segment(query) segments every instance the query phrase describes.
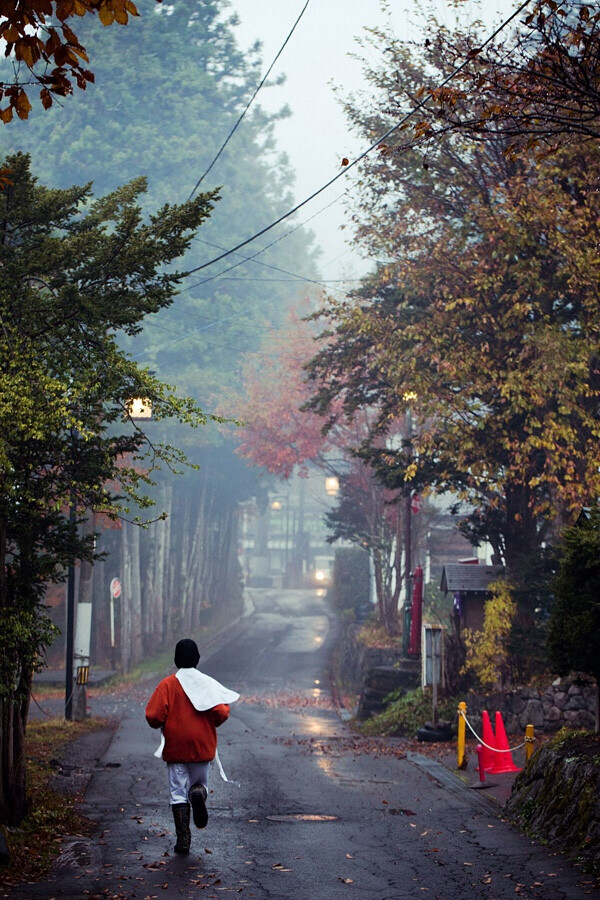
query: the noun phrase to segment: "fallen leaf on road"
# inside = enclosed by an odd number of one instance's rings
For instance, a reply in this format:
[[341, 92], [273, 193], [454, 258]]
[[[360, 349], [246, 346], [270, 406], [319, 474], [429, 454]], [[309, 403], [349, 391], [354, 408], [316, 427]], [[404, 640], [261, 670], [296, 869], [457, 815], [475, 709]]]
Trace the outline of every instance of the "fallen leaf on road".
[[349, 878], [346, 878], [338, 877], [338, 880], [345, 884], [351, 884], [353, 883], [353, 879]]
[[346, 858], [349, 859], [355, 859], [353, 858], [355, 857], [348, 853], [346, 853]]

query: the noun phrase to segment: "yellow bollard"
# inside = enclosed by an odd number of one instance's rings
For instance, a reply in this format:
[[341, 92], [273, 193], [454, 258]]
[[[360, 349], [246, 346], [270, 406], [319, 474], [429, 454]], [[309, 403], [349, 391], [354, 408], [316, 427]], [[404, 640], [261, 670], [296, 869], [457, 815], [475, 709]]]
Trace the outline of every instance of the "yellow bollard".
[[465, 754], [466, 732], [466, 723], [465, 718], [467, 710], [467, 706], [465, 702], [461, 701], [458, 707], [458, 722], [457, 745], [457, 769], [464, 769], [466, 766]]
[[534, 731], [534, 727], [531, 723], [526, 726], [525, 737], [525, 753], [526, 763], [528, 763], [534, 751], [535, 736]]

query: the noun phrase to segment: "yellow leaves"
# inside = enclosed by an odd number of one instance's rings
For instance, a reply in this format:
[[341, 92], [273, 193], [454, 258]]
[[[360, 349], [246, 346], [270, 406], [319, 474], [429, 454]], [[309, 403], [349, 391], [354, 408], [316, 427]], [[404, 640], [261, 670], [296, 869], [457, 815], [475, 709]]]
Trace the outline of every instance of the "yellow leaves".
[[413, 480], [416, 476], [418, 469], [417, 464], [413, 462], [409, 464], [405, 470], [404, 475], [404, 480], [405, 482]]
[[466, 631], [465, 638], [467, 657], [463, 671], [472, 671], [485, 689], [492, 689], [502, 680], [502, 669], [506, 661], [508, 653], [507, 646], [517, 609], [509, 583], [505, 581], [498, 581], [488, 585], [492, 596], [484, 605], [484, 623], [482, 632]]

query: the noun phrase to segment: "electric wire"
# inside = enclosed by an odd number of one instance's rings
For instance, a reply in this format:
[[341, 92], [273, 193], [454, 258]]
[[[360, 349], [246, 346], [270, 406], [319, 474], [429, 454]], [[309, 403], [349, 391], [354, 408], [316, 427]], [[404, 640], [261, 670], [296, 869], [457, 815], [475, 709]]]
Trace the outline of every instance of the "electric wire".
[[[282, 240], [288, 237], [295, 232], [306, 226], [310, 221], [335, 204], [344, 196], [345, 190], [334, 199], [309, 217], [266, 245], [251, 256], [242, 256], [241, 260], [218, 273], [202, 280], [195, 282], [179, 291], [180, 294], [185, 290], [190, 290], [196, 287], [217, 279], [247, 262], [254, 261], [259, 256], [264, 253]], [[293, 273], [273, 265], [261, 262], [257, 264], [263, 265], [288, 275], [292, 275], [302, 281], [323, 287], [323, 282]], [[209, 242], [199, 238], [197, 239], [204, 243], [209, 244]], [[228, 255], [227, 250], [224, 255]], [[217, 247], [217, 244], [211, 245]], [[197, 271], [192, 269], [191, 272]]]
[[[242, 248], [255, 240], [292, 215], [346, 174], [350, 168], [356, 165], [430, 101], [430, 94], [373, 143], [365, 151], [319, 189], [289, 211], [251, 237], [203, 264], [187, 271], [186, 277], [238, 252]], [[243, 259], [215, 275], [182, 288], [178, 294], [221, 277], [246, 262], [256, 261], [256, 257], [303, 226], [339, 200], [346, 192], [344, 191], [328, 204], [303, 222], [279, 237], [253, 255]], [[170, 347], [187, 338], [198, 339], [201, 332], [239, 317], [246, 313], [237, 313], [208, 323], [174, 339], [166, 346]], [[516, 10], [505, 20], [495, 30], [480, 46], [480, 51], [490, 43], [530, 4], [531, 0], [524, 0]], [[308, 282], [323, 286], [323, 282], [296, 275], [278, 267], [259, 261], [259, 265], [274, 269]], [[442, 81], [439, 87], [443, 87], [458, 75], [471, 59], [467, 58]], [[202, 239], [198, 239], [210, 246], [220, 246]], [[340, 289], [331, 289], [343, 293]], [[258, 305], [268, 301], [259, 301]], [[163, 327], [155, 323], [158, 328]]]
[[250, 99], [207, 169], [199, 178], [189, 196], [187, 201], [191, 200], [201, 184], [216, 163], [248, 111], [255, 98], [263, 86], [276, 63], [292, 36], [294, 32], [309, 4], [310, 0], [306, 0], [305, 4], [286, 38]]
[[[324, 184], [299, 203], [253, 235], [216, 257], [189, 270], [187, 276], [203, 270], [243, 248], [271, 230], [298, 211], [343, 177], [371, 152], [387, 139], [417, 113], [427, 105], [431, 99], [431, 94], [429, 94], [400, 119], [358, 156]], [[525, 0], [519, 6], [478, 48], [479, 53], [490, 43], [533, 1]], [[471, 54], [438, 84], [438, 90], [450, 83], [472, 60]]]

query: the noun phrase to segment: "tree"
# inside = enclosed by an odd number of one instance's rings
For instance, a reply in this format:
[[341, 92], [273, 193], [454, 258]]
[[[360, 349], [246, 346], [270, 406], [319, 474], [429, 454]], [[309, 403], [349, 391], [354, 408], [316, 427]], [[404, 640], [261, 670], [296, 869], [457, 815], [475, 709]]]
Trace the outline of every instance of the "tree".
[[[150, 10], [126, 28], [97, 29], [92, 18], [83, 19], [77, 33], [94, 61], [95, 81], [81, 98], [70, 98], [48, 110], [34, 109], [27, 122], [16, 121], [3, 134], [4, 146], [30, 151], [35, 171], [53, 188], [93, 180], [95, 193], [111, 192], [120, 181], [146, 174], [148, 181], [144, 212], [154, 212], [164, 204], [189, 197], [248, 102], [263, 72], [258, 46], [243, 53], [235, 40], [235, 19], [226, 0], [179, 0]], [[151, 422], [147, 432], [181, 448], [198, 468], [174, 480], [160, 473], [152, 496], [169, 517], [142, 531], [126, 523], [120, 531], [108, 530], [98, 539], [108, 558], [94, 569], [94, 660], [103, 665], [111, 658], [107, 632], [109, 582], [140, 559], [131, 580], [135, 596], [131, 634], [140, 636], [134, 643], [117, 627], [117, 659], [129, 667], [144, 655], [171, 644], [175, 630], [190, 622], [201, 628], [234, 616], [243, 602], [236, 556], [239, 503], [256, 491], [256, 473], [234, 454], [234, 441], [211, 426], [192, 433], [177, 424]], [[268, 327], [278, 324], [303, 287], [302, 277], [317, 277], [308, 234], [299, 229], [282, 241], [286, 228], [282, 225], [264, 245], [256, 245], [180, 282], [177, 304], [146, 319], [142, 333], [119, 341], [139, 361], [197, 401], [203, 409], [216, 409], [226, 388], [238, 380], [244, 353], [257, 349]], [[275, 148], [273, 129], [279, 115], [268, 114], [255, 102], [199, 189], [221, 186], [219, 202], [181, 264], [189, 271], [242, 240], [290, 208], [293, 174]], [[123, 579], [124, 605], [133, 600]], [[59, 640], [53, 646], [59, 663]]]
[[[22, 3], [15, 0], [1, 0], [0, 5], [0, 37], [5, 43], [4, 55], [14, 60], [14, 74], [12, 79], [0, 81], [0, 101], [7, 101], [8, 105], [0, 109], [0, 119], [5, 123], [11, 122], [15, 111], [20, 119], [27, 119], [32, 107], [26, 87], [31, 85], [40, 87], [39, 98], [44, 109], [51, 107], [55, 97], [63, 98], [73, 93], [73, 82], [83, 91], [94, 79], [94, 73], [82, 65], [89, 62], [88, 54], [67, 21], [75, 17], [96, 16], [104, 27], [116, 23], [126, 26], [130, 16], [139, 16], [133, 0], [28, 0]], [[25, 70], [25, 79], [20, 75]]]
[[[422, 147], [426, 153], [439, 135], [459, 134], [475, 142], [484, 142], [491, 136], [503, 136], [507, 153], [540, 156], [562, 147], [596, 141], [600, 133], [599, 81], [600, 77], [600, 16], [591, 4], [577, 0], [540, 0], [519, 13], [518, 19], [502, 30], [490, 41], [490, 28], [483, 31], [480, 21], [470, 25], [469, 30], [448, 30], [433, 19], [424, 27], [425, 37], [418, 49], [426, 62], [421, 82], [414, 90], [397, 78], [397, 95], [390, 100], [389, 113], [399, 119], [411, 108], [417, 114], [404, 127], [407, 137], [404, 147]], [[389, 31], [374, 31], [373, 40], [387, 47], [391, 59], [398, 55], [403, 42]]]
[[473, 673], [484, 690], [503, 689], [508, 679], [509, 641], [517, 609], [509, 583], [505, 581], [498, 581], [489, 585], [491, 596], [485, 601], [483, 630], [474, 632], [467, 628], [465, 635], [466, 655], [464, 671]]
[[222, 408], [227, 415], [243, 418], [245, 426], [238, 431], [239, 453], [254, 463], [285, 479], [310, 464], [339, 477], [340, 488], [336, 508], [325, 517], [332, 530], [331, 539], [344, 538], [367, 550], [373, 561], [378, 619], [390, 635], [398, 632], [398, 602], [405, 575], [402, 565], [402, 511], [398, 501], [398, 491], [386, 490], [359, 457], [357, 451], [369, 431], [369, 416], [364, 410], [345, 421], [340, 421], [324, 435], [324, 421], [321, 416], [303, 408], [311, 396], [304, 367], [310, 356], [315, 334], [313, 326], [292, 312], [286, 326], [266, 336], [265, 351], [248, 357], [243, 374], [244, 392]]
[[130, 418], [128, 401], [139, 394], [152, 399], [154, 415], [159, 419], [173, 417], [196, 427], [209, 419], [192, 400], [179, 397], [117, 347], [117, 335], [139, 333], [141, 320], [171, 303], [182, 273], [163, 268], [185, 251], [195, 231], [210, 213], [216, 194], [204, 194], [182, 206], [167, 206], [144, 222], [137, 202], [146, 187], [141, 178], [98, 200], [93, 200], [89, 186], [50, 190], [35, 181], [25, 154], [9, 157], [3, 165], [11, 181], [0, 194], [0, 374], [3, 389], [0, 398], [0, 740], [0, 822], [17, 825], [26, 810], [23, 745], [32, 675], [52, 634], [43, 601], [48, 583], [64, 580], [66, 567], [77, 559], [95, 559], [93, 534], [77, 530], [89, 510], [106, 512], [110, 517], [126, 515], [129, 501], [145, 509], [150, 502], [145, 490], [159, 466], [177, 467], [185, 461], [178, 449], [151, 441]]
[[[594, 249], [598, 234], [598, 200], [594, 187], [600, 161], [595, 145], [563, 149], [547, 160], [511, 159], [504, 137], [492, 134], [476, 145], [456, 134], [438, 138], [423, 161], [421, 153], [391, 141], [376, 158], [365, 160], [355, 217], [360, 243], [382, 263], [351, 303], [329, 302], [324, 315], [329, 342], [310, 364], [319, 386], [311, 408], [326, 414], [333, 404], [347, 412], [367, 408], [379, 410], [371, 438], [377, 442], [409, 404], [418, 423], [410, 462], [386, 453], [380, 468], [403, 479], [426, 467], [429, 482], [442, 492], [450, 488], [474, 507], [477, 529], [488, 529], [500, 561], [505, 560], [517, 588], [526, 585], [531, 563], [552, 535], [554, 517], [567, 518], [598, 494], [599, 452], [597, 405], [598, 377], [598, 260]], [[438, 54], [422, 60], [398, 43], [386, 46], [386, 64], [371, 74], [379, 102], [351, 110], [354, 123], [368, 134], [381, 131], [399, 95], [416, 92], [434, 61], [442, 72], [447, 61]]]
[[562, 552], [558, 574], [554, 582], [555, 599], [552, 607], [548, 630], [548, 650], [551, 664], [559, 675], [565, 675], [572, 671], [584, 672], [594, 677], [597, 685], [596, 732], [600, 730], [600, 507], [594, 506], [580, 517], [577, 523], [564, 531], [561, 548]]

